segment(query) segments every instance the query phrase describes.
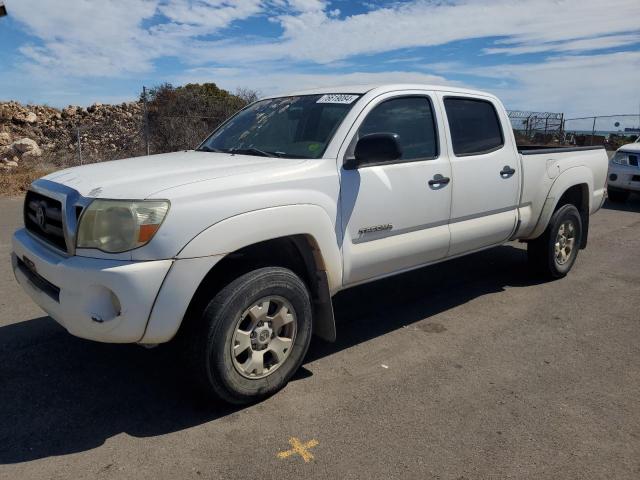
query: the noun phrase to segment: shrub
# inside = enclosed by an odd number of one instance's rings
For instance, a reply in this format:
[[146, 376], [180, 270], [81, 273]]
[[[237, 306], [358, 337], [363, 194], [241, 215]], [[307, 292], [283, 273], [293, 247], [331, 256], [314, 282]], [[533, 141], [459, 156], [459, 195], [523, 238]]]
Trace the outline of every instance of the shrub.
[[203, 84], [188, 84], [183, 86], [175, 87], [170, 84], [163, 84], [150, 89], [148, 93], [148, 116], [151, 152], [168, 152], [195, 148], [213, 130], [229, 117], [249, 103], [257, 99], [257, 93], [250, 90], [243, 89], [234, 94], [219, 88], [213, 82]]

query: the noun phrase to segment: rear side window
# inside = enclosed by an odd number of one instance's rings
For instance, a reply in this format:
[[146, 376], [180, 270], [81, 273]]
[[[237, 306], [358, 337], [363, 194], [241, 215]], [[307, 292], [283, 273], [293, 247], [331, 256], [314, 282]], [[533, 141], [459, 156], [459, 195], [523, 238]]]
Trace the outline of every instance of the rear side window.
[[459, 156], [487, 153], [501, 148], [504, 144], [504, 139], [499, 119], [496, 110], [490, 102], [481, 100], [464, 98], [445, 98], [444, 102], [451, 134], [454, 153]]
[[388, 100], [375, 107], [368, 115], [360, 127], [358, 133], [359, 137], [373, 133], [398, 133], [403, 155], [401, 160], [432, 159], [438, 156], [438, 149], [435, 124], [431, 103], [427, 97], [405, 97]]

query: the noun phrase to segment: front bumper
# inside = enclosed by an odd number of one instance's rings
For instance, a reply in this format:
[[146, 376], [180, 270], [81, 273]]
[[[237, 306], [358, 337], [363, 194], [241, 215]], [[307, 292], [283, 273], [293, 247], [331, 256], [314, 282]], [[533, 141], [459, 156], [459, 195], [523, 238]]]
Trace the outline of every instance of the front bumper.
[[16, 279], [33, 300], [48, 314], [75, 336], [103, 342], [116, 343], [131, 343], [140, 341], [144, 335], [154, 302], [174, 260], [163, 260], [139, 262], [97, 259], [75, 256], [67, 257], [55, 252], [31, 236], [24, 228], [14, 233], [13, 242], [12, 265]]
[[611, 163], [609, 167], [607, 178], [607, 185], [615, 189], [640, 192], [640, 167], [615, 164]]

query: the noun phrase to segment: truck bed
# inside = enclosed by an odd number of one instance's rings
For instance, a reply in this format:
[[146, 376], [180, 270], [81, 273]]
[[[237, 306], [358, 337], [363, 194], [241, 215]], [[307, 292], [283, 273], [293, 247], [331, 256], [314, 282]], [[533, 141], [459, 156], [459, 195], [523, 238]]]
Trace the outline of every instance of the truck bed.
[[[520, 222], [516, 238], [524, 239], [539, 235], [539, 221], [552, 187], [558, 178], [568, 170], [581, 168], [589, 172], [590, 180], [589, 190], [592, 197], [589, 201], [591, 213], [599, 208], [604, 193], [608, 163], [606, 154], [603, 146], [569, 147], [554, 147], [518, 145], [525, 181], [522, 186], [519, 214]], [[558, 199], [550, 199], [551, 204]]]

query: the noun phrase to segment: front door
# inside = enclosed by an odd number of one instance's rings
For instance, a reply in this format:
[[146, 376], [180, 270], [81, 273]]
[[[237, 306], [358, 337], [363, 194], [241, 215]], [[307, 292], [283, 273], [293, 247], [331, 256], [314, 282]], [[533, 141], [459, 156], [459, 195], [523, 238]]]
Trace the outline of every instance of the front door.
[[[375, 99], [367, 106], [350, 132], [350, 142], [344, 155], [348, 158], [360, 136], [372, 133], [397, 133], [403, 153], [400, 159], [384, 164], [349, 170], [341, 169], [341, 184], [340, 205], [344, 260], [344, 284], [359, 283], [443, 258], [448, 252], [450, 235], [448, 225], [451, 197], [450, 181], [451, 170], [448, 158], [440, 154], [440, 146], [443, 142], [443, 127], [438, 121], [431, 95], [421, 91], [408, 91], [383, 95]], [[440, 184], [432, 181], [441, 177]]]

